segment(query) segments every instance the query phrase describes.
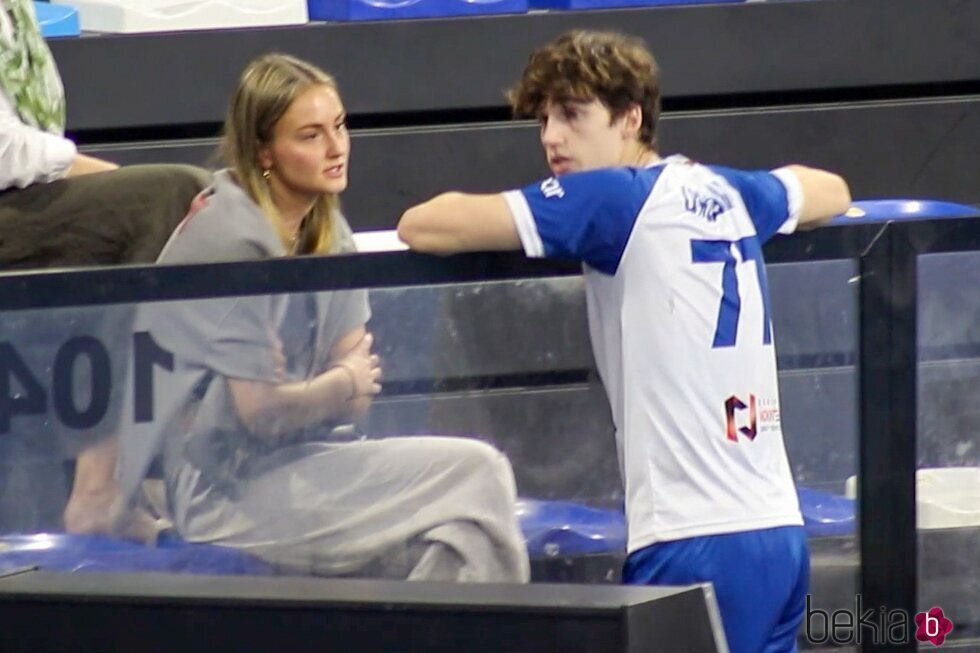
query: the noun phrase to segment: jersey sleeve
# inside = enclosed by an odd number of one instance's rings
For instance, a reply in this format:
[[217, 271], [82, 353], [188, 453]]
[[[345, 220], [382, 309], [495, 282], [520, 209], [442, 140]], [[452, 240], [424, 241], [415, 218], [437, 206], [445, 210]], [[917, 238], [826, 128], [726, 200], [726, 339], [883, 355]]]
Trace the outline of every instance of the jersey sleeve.
[[725, 179], [739, 193], [754, 224], [760, 241], [765, 242], [777, 232], [787, 234], [795, 231], [802, 205], [802, 188], [794, 173], [784, 168], [770, 172], [762, 171], [747, 172], [712, 165], [711, 170]]
[[639, 214], [660, 171], [610, 168], [555, 177], [504, 194], [513, 216], [525, 253], [531, 257], [554, 257], [580, 260], [607, 274], [615, 274]]

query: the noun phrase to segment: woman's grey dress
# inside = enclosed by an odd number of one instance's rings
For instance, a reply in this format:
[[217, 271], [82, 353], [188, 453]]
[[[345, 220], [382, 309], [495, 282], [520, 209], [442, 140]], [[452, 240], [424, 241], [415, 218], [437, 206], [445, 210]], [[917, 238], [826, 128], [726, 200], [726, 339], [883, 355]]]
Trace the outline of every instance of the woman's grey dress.
[[[411, 437], [376, 440], [329, 441], [330, 425], [319, 425], [285, 436], [263, 436], [247, 433], [237, 415], [226, 379], [240, 379], [274, 383], [285, 359], [287, 381], [309, 379], [324, 371], [331, 346], [345, 334], [365, 324], [370, 315], [366, 290], [210, 299], [144, 305], [139, 312], [139, 328], [149, 331], [159, 345], [175, 354], [174, 372], [155, 372], [154, 422], [131, 423], [121, 440], [120, 483], [125, 492], [135, 492], [153, 457], [162, 449], [169, 503], [175, 525], [185, 539], [241, 548], [292, 571], [329, 575], [374, 575], [436, 580], [524, 582], [529, 576], [527, 556], [514, 511], [515, 487], [510, 462], [492, 446], [469, 438]], [[219, 172], [206, 203], [179, 227], [159, 258], [165, 264], [258, 259], [284, 256], [284, 248], [268, 220], [226, 172]], [[338, 214], [334, 251], [354, 251], [349, 228]]]

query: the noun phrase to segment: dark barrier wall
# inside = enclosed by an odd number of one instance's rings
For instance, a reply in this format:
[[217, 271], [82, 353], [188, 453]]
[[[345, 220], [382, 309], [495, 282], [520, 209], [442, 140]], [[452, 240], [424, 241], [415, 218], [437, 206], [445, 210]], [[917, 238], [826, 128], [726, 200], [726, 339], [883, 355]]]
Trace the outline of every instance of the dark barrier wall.
[[521, 184], [546, 174], [533, 125], [507, 123], [502, 91], [517, 78], [531, 49], [571, 27], [619, 29], [641, 35], [650, 43], [664, 70], [665, 116], [661, 137], [664, 152], [683, 152], [698, 159], [745, 167], [765, 167], [796, 161], [833, 168], [848, 176], [856, 197], [932, 197], [980, 203], [975, 174], [980, 165], [975, 143], [980, 142], [980, 46], [969, 28], [980, 23], [980, 4], [960, 0], [791, 0], [779, 2], [356, 24], [313, 24], [302, 27], [125, 36], [93, 36], [51, 42], [69, 94], [69, 129], [88, 150], [123, 163], [155, 161], [207, 162], [236, 76], [248, 58], [270, 50], [286, 51], [319, 63], [338, 77], [355, 130], [350, 189], [343, 200], [351, 221], [360, 229], [391, 227], [405, 206], [450, 187], [493, 190]]
[[[975, 182], [980, 163], [976, 144], [980, 142], [980, 99], [965, 98], [942, 103], [926, 100], [891, 103], [851, 103], [822, 107], [666, 114], [661, 125], [663, 152], [681, 152], [697, 160], [747, 168], [772, 167], [792, 161], [836, 169], [849, 180], [856, 198], [909, 197], [954, 199], [970, 203], [980, 202], [980, 185]], [[523, 185], [548, 174], [533, 123], [492, 123], [444, 127], [354, 130], [350, 184], [342, 199], [347, 218], [359, 229], [391, 228], [404, 208], [444, 190], [494, 191]], [[97, 146], [94, 153], [122, 163], [166, 162], [205, 163], [215, 150], [216, 140], [205, 141], [144, 143], [137, 146]]]

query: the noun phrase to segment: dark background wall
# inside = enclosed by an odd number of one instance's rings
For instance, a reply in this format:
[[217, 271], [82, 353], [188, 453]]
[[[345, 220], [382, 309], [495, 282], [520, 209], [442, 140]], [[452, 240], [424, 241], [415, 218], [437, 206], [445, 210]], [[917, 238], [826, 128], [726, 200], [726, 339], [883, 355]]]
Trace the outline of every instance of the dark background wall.
[[[566, 28], [619, 29], [646, 38], [663, 69], [664, 111], [659, 137], [663, 153], [681, 152], [700, 160], [751, 168], [801, 162], [837, 170], [849, 179], [855, 197], [928, 197], [980, 203], [980, 39], [980, 3], [970, 0], [789, 0], [772, 2], [352, 24], [312, 24], [300, 27], [141, 35], [94, 35], [52, 42], [69, 98], [69, 129], [87, 150], [122, 163], [169, 161], [216, 165], [215, 146], [227, 99], [245, 62], [263, 51], [285, 51], [317, 63], [338, 77], [354, 130], [351, 184], [342, 201], [355, 229], [389, 228], [405, 207], [446, 189], [492, 191], [521, 185], [546, 174], [534, 123], [510, 121], [502, 91], [518, 77], [530, 51]], [[512, 456], [523, 493], [613, 501], [620, 491], [608, 410], [593, 374], [580, 287], [564, 282], [373, 293], [373, 328], [385, 357], [388, 385], [365, 426], [373, 434], [441, 432], [475, 434], [493, 440]], [[857, 433], [854, 355], [857, 317], [851, 264], [770, 266], [788, 445], [799, 482], [840, 490], [844, 478], [855, 472]], [[434, 393], [418, 392], [415, 380], [485, 378], [502, 387], [493, 392], [471, 392], [466, 383]], [[923, 424], [935, 424], [936, 451], [943, 451], [948, 434], [964, 430], [939, 418], [941, 406], [926, 400]], [[935, 302], [939, 324], [950, 324], [952, 302]], [[971, 372], [968, 379], [954, 395], [968, 397], [977, 385]], [[957, 331], [944, 340], [972, 343], [975, 339]]]
[[533, 124], [509, 122], [502, 91], [518, 77], [530, 50], [570, 27], [620, 29], [646, 38], [663, 68], [664, 108], [661, 141], [664, 153], [682, 152], [700, 160], [745, 167], [770, 167], [793, 160], [828, 167], [847, 175], [856, 197], [931, 197], [979, 203], [980, 50], [973, 27], [980, 24], [980, 4], [966, 0], [793, 0], [774, 2], [350, 24], [312, 24], [301, 27], [168, 34], [91, 36], [52, 42], [69, 98], [69, 130], [87, 150], [122, 163], [161, 161], [210, 163], [228, 95], [249, 58], [274, 49], [312, 60], [337, 76], [355, 129], [350, 187], [343, 200], [350, 221], [360, 229], [390, 227], [407, 205], [445, 189], [495, 190], [519, 185], [546, 174]]

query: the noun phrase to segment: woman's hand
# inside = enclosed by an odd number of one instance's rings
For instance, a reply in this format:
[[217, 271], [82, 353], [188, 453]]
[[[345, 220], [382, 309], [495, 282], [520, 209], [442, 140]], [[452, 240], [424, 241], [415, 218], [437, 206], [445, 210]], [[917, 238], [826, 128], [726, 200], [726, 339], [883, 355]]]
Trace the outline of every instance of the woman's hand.
[[371, 352], [373, 337], [370, 333], [366, 333], [349, 352], [334, 362], [330, 369], [341, 368], [347, 372], [351, 387], [351, 392], [347, 401], [355, 400], [361, 397], [372, 397], [381, 391], [381, 384], [382, 370], [379, 357]]
[[[262, 437], [272, 437], [322, 422], [345, 423], [356, 421], [367, 411], [374, 396], [380, 392], [382, 371], [379, 356], [370, 353], [374, 338], [360, 327], [340, 343], [326, 370], [312, 379], [293, 382], [263, 381], [229, 378], [228, 383], [238, 417], [249, 432]], [[284, 357], [277, 346], [272, 352], [275, 379], [281, 378]]]

